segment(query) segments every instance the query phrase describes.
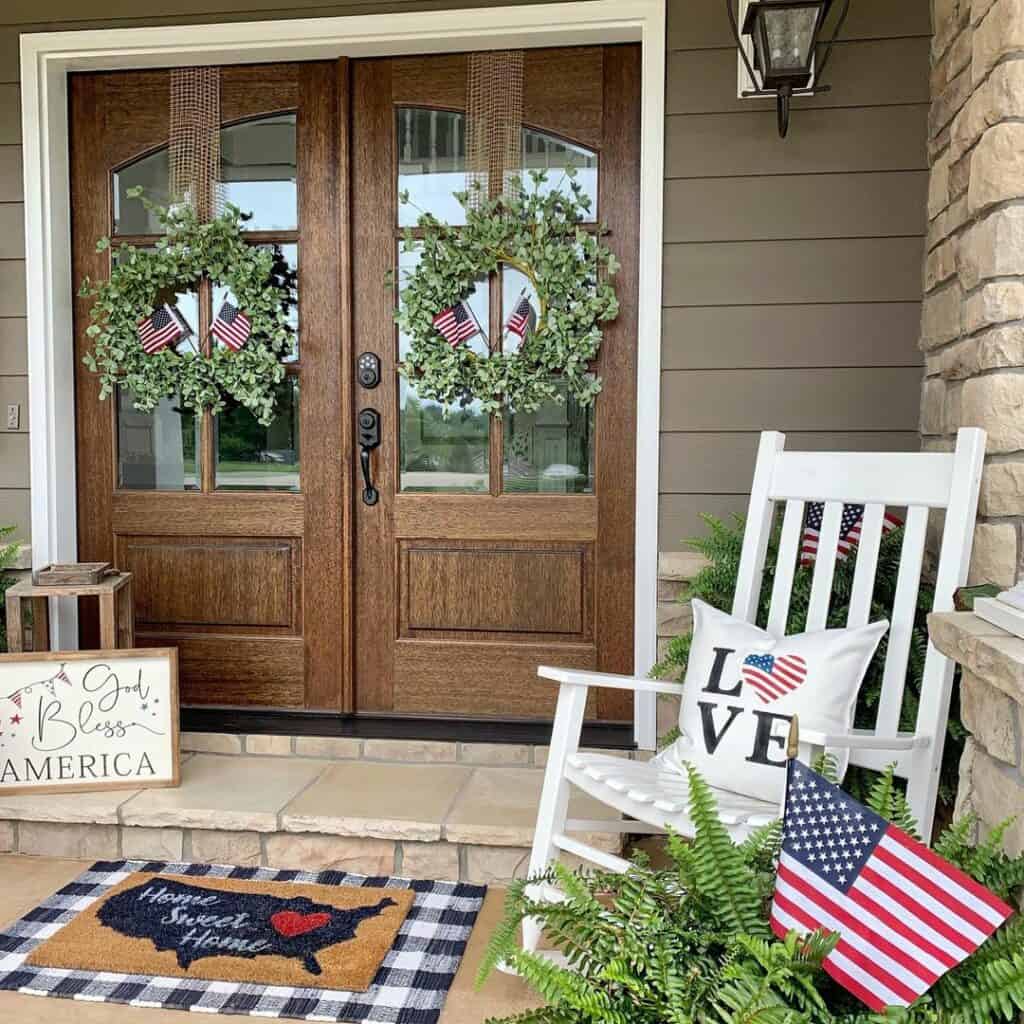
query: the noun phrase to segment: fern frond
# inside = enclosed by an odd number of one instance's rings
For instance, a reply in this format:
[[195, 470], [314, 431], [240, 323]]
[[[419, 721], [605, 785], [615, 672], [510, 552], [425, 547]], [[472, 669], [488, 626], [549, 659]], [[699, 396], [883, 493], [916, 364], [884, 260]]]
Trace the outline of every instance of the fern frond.
[[694, 767], [687, 763], [686, 768], [689, 781], [689, 815], [694, 825], [693, 864], [701, 898], [712, 904], [713, 911], [723, 927], [729, 931], [756, 936], [769, 934], [753, 873], [729, 835], [719, 816], [716, 803], [709, 787]]
[[949, 1019], [969, 1024], [988, 1024], [995, 1020], [1014, 1021], [1024, 1009], [1024, 952], [1018, 951], [1014, 955], [981, 964], [977, 970], [951, 972], [932, 990], [936, 1005]]

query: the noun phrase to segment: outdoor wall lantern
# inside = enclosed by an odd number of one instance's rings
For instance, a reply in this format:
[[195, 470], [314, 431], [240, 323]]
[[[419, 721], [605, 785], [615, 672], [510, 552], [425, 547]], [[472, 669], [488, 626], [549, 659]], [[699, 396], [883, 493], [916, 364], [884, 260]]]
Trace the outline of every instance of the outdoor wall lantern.
[[[749, 0], [741, 29], [738, 24], [733, 0], [725, 0], [739, 51], [754, 89], [743, 91], [742, 96], [776, 96], [779, 134], [784, 139], [788, 131], [791, 99], [796, 90], [807, 96], [827, 91], [831, 87], [819, 84], [848, 11], [850, 0], [845, 0], [831, 38], [825, 43], [819, 38], [834, 0]], [[815, 61], [817, 49], [824, 44], [825, 50], [820, 60]], [[745, 45], [741, 35], [750, 39], [752, 46]], [[747, 53], [752, 48], [753, 62]]]

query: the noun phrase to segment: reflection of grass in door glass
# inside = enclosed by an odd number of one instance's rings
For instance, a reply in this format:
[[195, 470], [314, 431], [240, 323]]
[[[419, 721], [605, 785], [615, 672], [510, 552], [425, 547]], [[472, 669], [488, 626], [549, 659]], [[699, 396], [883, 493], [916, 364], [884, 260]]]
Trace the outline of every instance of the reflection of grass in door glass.
[[489, 488], [488, 459], [489, 418], [473, 405], [450, 410], [446, 420], [438, 403], [421, 401], [410, 389], [403, 388], [401, 444], [402, 491], [485, 491]]

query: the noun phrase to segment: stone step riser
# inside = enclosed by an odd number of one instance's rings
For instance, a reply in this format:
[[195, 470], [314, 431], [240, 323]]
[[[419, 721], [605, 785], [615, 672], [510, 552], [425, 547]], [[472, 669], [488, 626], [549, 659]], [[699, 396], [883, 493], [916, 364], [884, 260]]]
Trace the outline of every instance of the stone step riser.
[[[181, 752], [239, 756], [247, 755], [307, 758], [323, 761], [367, 761], [377, 763], [460, 764], [469, 767], [528, 767], [542, 769], [546, 767], [548, 749], [546, 745], [479, 743], [419, 740], [366, 739], [348, 737], [333, 737], [183, 732], [180, 738]], [[638, 756], [628, 751], [605, 750], [601, 752], [626, 757]]]
[[126, 859], [221, 863], [312, 871], [333, 869], [362, 874], [465, 881], [480, 884], [499, 884], [525, 876], [530, 852], [527, 848], [443, 842], [416, 842], [305, 833], [224, 831], [203, 829], [134, 827], [121, 825], [23, 821], [0, 821], [0, 853], [75, 859]]

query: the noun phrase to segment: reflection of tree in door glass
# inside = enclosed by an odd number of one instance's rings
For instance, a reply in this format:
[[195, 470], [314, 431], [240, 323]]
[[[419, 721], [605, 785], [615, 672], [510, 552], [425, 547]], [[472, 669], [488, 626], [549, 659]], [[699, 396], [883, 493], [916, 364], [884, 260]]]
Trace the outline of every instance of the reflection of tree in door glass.
[[503, 475], [503, 491], [510, 492], [555, 493], [588, 493], [594, 490], [593, 456], [594, 406], [582, 407], [570, 395], [562, 402], [550, 401], [531, 413], [505, 412]]
[[403, 379], [400, 389], [401, 415], [401, 490], [406, 491], [487, 491], [489, 487], [488, 459], [489, 455], [489, 417], [480, 410], [479, 403], [472, 402], [462, 407], [454, 407], [445, 418], [441, 404], [419, 398]]

